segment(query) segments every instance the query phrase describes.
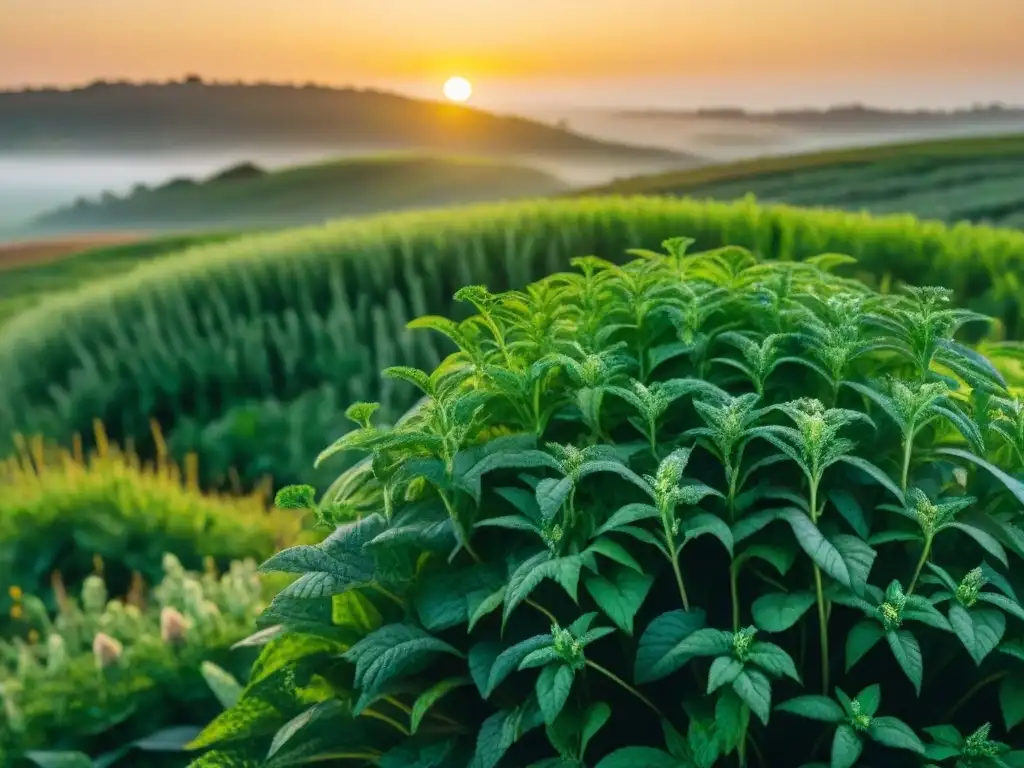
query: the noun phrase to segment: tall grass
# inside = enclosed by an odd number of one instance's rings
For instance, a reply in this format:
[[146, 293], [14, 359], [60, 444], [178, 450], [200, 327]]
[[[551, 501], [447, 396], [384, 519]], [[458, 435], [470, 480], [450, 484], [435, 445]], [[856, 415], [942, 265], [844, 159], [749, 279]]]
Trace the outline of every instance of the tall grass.
[[[132, 438], [143, 453], [151, 453], [150, 418], [168, 427], [175, 454], [203, 445], [204, 482], [213, 482], [237, 465], [246, 484], [271, 471], [280, 483], [310, 478], [296, 462], [349, 427], [342, 418], [318, 415], [338, 412], [337, 403], [366, 398], [382, 401], [385, 415], [394, 417], [408, 406], [414, 394], [400, 382], [381, 382], [376, 371], [397, 363], [431, 369], [447, 351], [437, 340], [404, 330], [409, 317], [456, 311], [450, 296], [458, 286], [476, 282], [500, 291], [565, 267], [570, 257], [588, 253], [619, 260], [628, 246], [656, 247], [667, 236], [688, 235], [703, 249], [729, 243], [748, 247], [766, 257], [794, 259], [830, 251], [848, 253], [860, 261], [847, 272], [874, 283], [948, 284], [965, 304], [1000, 318], [1003, 332], [1017, 338], [1024, 329], [1024, 233], [961, 225], [950, 227], [905, 216], [877, 218], [859, 214], [760, 206], [749, 200], [733, 204], [650, 198], [592, 198], [476, 207], [448, 211], [387, 216], [243, 238], [193, 250], [47, 302], [8, 323], [0, 340], [0, 439], [17, 430], [66, 440], [100, 418], [118, 439]], [[255, 443], [244, 436], [258, 437], [258, 455], [245, 454]]]
[[230, 496], [199, 493], [198, 457], [189, 453], [181, 466], [167, 456], [159, 430], [154, 429], [155, 460], [146, 462], [129, 446], [121, 447], [110, 442], [102, 425], [96, 424], [93, 436], [94, 449], [87, 453], [80, 438], [73, 439], [70, 450], [45, 444], [42, 439], [16, 440], [17, 452], [0, 464], [0, 567], [5, 587], [13, 587], [38, 595], [51, 595], [51, 579], [59, 572], [62, 585], [73, 589], [100, 564], [114, 594], [123, 594], [134, 577], [151, 584], [159, 580], [164, 552], [174, 553], [189, 568], [200, 568], [207, 557], [225, 566], [229, 560], [248, 557], [263, 558], [299, 537], [303, 521], [293, 513], [267, 507], [267, 488]]

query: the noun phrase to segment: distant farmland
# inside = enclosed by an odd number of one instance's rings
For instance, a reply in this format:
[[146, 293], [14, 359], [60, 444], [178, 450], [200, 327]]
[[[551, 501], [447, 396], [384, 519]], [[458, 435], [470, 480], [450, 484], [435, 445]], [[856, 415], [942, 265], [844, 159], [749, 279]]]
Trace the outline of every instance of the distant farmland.
[[663, 195], [732, 200], [752, 194], [764, 202], [777, 202], [801, 206], [870, 211], [877, 214], [911, 213], [923, 218], [955, 222], [964, 220], [1007, 227], [1024, 228], [1024, 135], [1002, 137], [961, 139], [885, 145], [877, 147], [766, 158], [709, 166], [686, 172], [640, 176], [585, 190], [584, 194]]

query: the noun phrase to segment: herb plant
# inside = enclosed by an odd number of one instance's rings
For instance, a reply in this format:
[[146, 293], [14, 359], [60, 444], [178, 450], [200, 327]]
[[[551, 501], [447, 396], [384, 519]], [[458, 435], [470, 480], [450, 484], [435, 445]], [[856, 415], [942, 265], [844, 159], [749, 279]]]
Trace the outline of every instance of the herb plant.
[[[10, 588], [20, 612], [21, 635], [0, 642], [0, 764], [7, 766], [36, 765], [93, 766], [91, 755], [103, 766], [140, 764], [165, 766], [186, 764], [180, 747], [196, 734], [200, 725], [236, 700], [241, 687], [214, 661], [237, 668], [246, 657], [229, 654], [230, 645], [244, 639], [265, 604], [266, 586], [255, 561], [234, 561], [224, 573], [218, 573], [210, 561], [205, 573], [188, 572], [172, 553], [163, 557], [164, 578], [147, 594], [136, 589], [125, 599], [111, 598], [106, 581], [98, 574], [87, 577], [77, 598], [60, 591], [60, 610], [51, 615], [39, 597]], [[142, 759], [134, 749], [146, 749], [150, 754]], [[178, 752], [167, 759], [156, 752]]]
[[1010, 566], [1023, 556], [1020, 407], [989, 360], [956, 339], [961, 327], [986, 318], [951, 306], [947, 290], [927, 287], [884, 296], [834, 273], [852, 260], [831, 253], [800, 262], [763, 262], [739, 247], [687, 254], [691, 241], [678, 237], [622, 267], [591, 256], [520, 291], [497, 294], [473, 285], [455, 294], [477, 312], [461, 322], [431, 315], [411, 325], [445, 335], [458, 349], [433, 371], [390, 367], [384, 376], [418, 389], [421, 402], [394, 425], [377, 422], [376, 404], [356, 403], [346, 413], [357, 427], [320, 454], [320, 463], [344, 451], [365, 456], [318, 499], [309, 486], [284, 489], [278, 504], [310, 509], [334, 531], [320, 544], [287, 548], [261, 567], [299, 576], [269, 606], [251, 643], [265, 643], [247, 689], [194, 741], [198, 766], [282, 766], [320, 760], [395, 768], [800, 766], [1024, 766], [1024, 753], [1009, 751], [1024, 718], [1019, 580]]

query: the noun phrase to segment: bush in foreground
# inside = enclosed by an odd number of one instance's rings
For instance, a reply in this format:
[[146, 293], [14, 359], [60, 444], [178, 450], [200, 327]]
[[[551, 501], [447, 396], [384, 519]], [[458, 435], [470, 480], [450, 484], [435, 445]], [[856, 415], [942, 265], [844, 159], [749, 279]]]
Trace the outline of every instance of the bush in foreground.
[[[522, 291], [496, 295], [472, 286], [456, 294], [479, 312], [461, 323], [431, 316], [412, 323], [446, 335], [459, 349], [432, 373], [402, 367], [385, 372], [422, 390], [423, 402], [394, 427], [374, 424], [375, 405], [357, 404], [347, 411], [358, 427], [320, 455], [363, 451], [358, 505], [376, 488], [376, 510], [341, 526], [320, 545], [295, 547], [273, 556], [262, 569], [300, 575], [272, 601], [260, 621], [273, 633], [238, 704], [210, 723], [192, 747], [210, 749], [193, 766], [281, 766], [328, 757], [387, 768], [531, 766], [662, 767], [829, 764], [1024, 766], [999, 739], [1024, 721], [1024, 616], [1009, 559], [1024, 556], [1020, 516], [1024, 413], [986, 359], [953, 339], [962, 326], [985, 318], [950, 306], [946, 290], [926, 287], [887, 297], [827, 272], [847, 259], [830, 254], [799, 263], [760, 262], [737, 247], [688, 256], [679, 238], [621, 268], [591, 257]], [[328, 522], [346, 505], [341, 484], [315, 510]], [[286, 506], [314, 506], [311, 488], [294, 488], [278, 496]]]
[[[465, 283], [482, 283], [497, 291], [515, 288], [568, 265], [570, 257], [587, 253], [618, 261], [631, 245], [652, 246], [680, 230], [691, 233], [702, 249], [728, 244], [747, 246], [764, 258], [801, 259], [824, 252], [851, 253], [859, 262], [847, 272], [872, 284], [889, 279], [946, 285], [954, 289], [961, 303], [999, 318], [1008, 338], [1024, 337], [1024, 232], [967, 226], [950, 227], [905, 216], [882, 217], [771, 206], [645, 198], [548, 201], [387, 216], [237, 239], [196, 249], [54, 299], [6, 324], [0, 343], [0, 456], [12, 430], [69, 441], [76, 432], [88, 436], [94, 418], [106, 424], [114, 441], [132, 440], [146, 458], [155, 455], [149, 424], [154, 417], [166, 428], [172, 455], [180, 460], [190, 451], [200, 452], [203, 487], [221, 487], [233, 466], [249, 488], [270, 470], [277, 484], [325, 481], [300, 463], [347, 427], [338, 408], [333, 419], [316, 419], [339, 402], [379, 400], [383, 418], [394, 419], [413, 403], [416, 389], [404, 382], [380, 382], [375, 373], [386, 366], [405, 365], [431, 370], [453, 349], [447, 339], [411, 334], [404, 327], [413, 316], [453, 313], [452, 293]], [[252, 434], [262, 445], [254, 454]]]
[[[230, 560], [248, 557], [265, 558], [281, 547], [295, 543], [303, 522], [298, 514], [267, 509], [265, 492], [238, 497], [203, 495], [198, 492], [194, 456], [187, 460], [184, 470], [162, 457], [152, 464], [144, 466], [136, 455], [108, 444], [101, 428], [97, 430], [99, 450], [88, 456], [53, 449], [38, 441], [24, 445], [18, 455], [0, 463], [0, 570], [7, 584], [46, 598], [51, 610], [54, 606], [50, 584], [51, 575], [58, 571], [66, 586], [74, 591], [94, 569], [95, 558], [100, 558], [113, 594], [123, 594], [128, 588], [133, 571], [151, 585], [161, 577], [161, 557], [166, 551], [177, 555], [188, 568], [200, 568], [204, 557], [214, 557], [222, 567]], [[0, 595], [0, 609], [6, 609], [4, 595]]]
[[[107, 583], [97, 574], [86, 578], [79, 599], [62, 596], [57, 614], [49, 614], [38, 597], [12, 590], [22, 611], [22, 635], [0, 643], [0, 764], [19, 765], [18, 758], [44, 766], [94, 766], [90, 754], [102, 765], [127, 764], [184, 765], [180, 747], [197, 732], [197, 726], [234, 701], [241, 686], [212, 661], [236, 665], [243, 659], [228, 657], [228, 648], [251, 631], [252, 622], [264, 607], [264, 587], [254, 561], [234, 561], [223, 575], [214, 571], [212, 561], [204, 573], [188, 572], [170, 552], [163, 557], [164, 579], [147, 595], [136, 593], [125, 600], [109, 599]], [[75, 757], [60, 758], [66, 752], [80, 752]], [[146, 750], [149, 754], [141, 759], [136, 749]], [[155, 753], [178, 751], [169, 757]]]

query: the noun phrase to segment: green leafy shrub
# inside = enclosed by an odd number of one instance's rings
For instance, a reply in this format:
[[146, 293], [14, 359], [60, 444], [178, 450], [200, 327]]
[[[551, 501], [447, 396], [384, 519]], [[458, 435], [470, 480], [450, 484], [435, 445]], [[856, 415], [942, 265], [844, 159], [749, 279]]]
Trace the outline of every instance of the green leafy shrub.
[[[197, 733], [198, 727], [236, 700], [240, 686], [214, 662], [232, 666], [241, 673], [252, 655], [228, 655], [229, 648], [251, 631], [253, 621], [265, 606], [264, 585], [253, 561], [233, 561], [222, 575], [210, 567], [203, 573], [188, 572], [173, 554], [163, 556], [164, 577], [147, 595], [136, 594], [129, 600], [109, 599], [108, 585], [96, 574], [85, 579], [79, 600], [63, 598], [58, 612], [51, 616], [38, 596], [15, 593], [24, 612], [21, 636], [0, 641], [0, 703], [5, 717], [0, 718], [0, 763], [15, 766], [17, 757], [34, 758], [41, 766], [56, 764], [55, 752], [80, 751], [90, 755], [105, 753], [103, 765], [123, 764], [184, 765], [180, 747]], [[178, 752], [165, 761], [155, 755], [142, 758], [132, 748]], [[204, 677], [215, 681], [216, 689], [204, 683]], [[61, 764], [73, 767], [82, 760]]]
[[[476, 285], [455, 294], [478, 311], [463, 322], [424, 316], [411, 326], [445, 334], [459, 349], [434, 371], [388, 368], [385, 378], [414, 384], [424, 400], [393, 427], [376, 422], [376, 404], [356, 404], [346, 414], [357, 426], [320, 455], [319, 462], [350, 450], [367, 455], [318, 502], [321, 518], [350, 501], [363, 513], [315, 546], [297, 546], [274, 555], [261, 569], [298, 575], [259, 619], [262, 633], [272, 633], [237, 704], [211, 723], [191, 746], [208, 750], [192, 766], [285, 766], [330, 755], [384, 768], [533, 766], [666, 767], [828, 764], [1024, 766], [1024, 755], [989, 737], [1020, 729], [1024, 716], [1024, 616], [1009, 559], [1023, 557], [1024, 406], [1007, 396], [997, 370], [953, 335], [983, 316], [950, 307], [946, 289], [922, 288], [886, 296], [828, 272], [848, 259], [828, 254], [801, 262], [765, 262], [736, 247], [687, 256], [688, 240], [676, 239], [621, 268], [591, 256], [521, 291], [495, 295]], [[278, 494], [288, 506], [314, 506], [312, 489], [303, 486]]]
[[[568, 265], [571, 256], [588, 253], [619, 261], [624, 249], [636, 244], [655, 245], [680, 230], [691, 233], [702, 249], [728, 244], [746, 246], [765, 258], [800, 259], [824, 252], [848, 253], [859, 260], [855, 275], [873, 284], [906, 280], [950, 286], [966, 306], [998, 317], [1009, 338], [1023, 337], [1020, 275], [1024, 273], [1024, 232], [922, 222], [909, 216], [874, 218], [864, 215], [758, 205], [710, 203], [689, 200], [608, 198], [551, 201], [388, 216], [238, 239], [195, 249], [48, 302], [5, 325], [0, 345], [0, 456], [11, 431], [45, 435], [64, 443], [76, 433], [88, 435], [93, 419], [101, 419], [118, 442], [132, 439], [143, 456], [155, 455], [148, 424], [151, 416], [167, 429], [167, 440], [179, 460], [190, 450], [200, 453], [204, 487], [214, 487], [234, 467], [250, 487], [270, 468], [278, 485], [290, 482], [323, 483], [323, 478], [298, 464], [295, 457], [311, 455], [346, 428], [342, 419], [315, 421], [336, 402], [379, 400], [383, 419], [394, 420], [412, 404], [416, 389], [401, 381], [378, 382], [375, 372], [393, 364], [432, 370], [453, 348], [446, 339], [411, 335], [404, 326], [413, 316], [453, 313], [452, 292], [466, 283], [482, 283], [497, 291], [515, 288]], [[256, 432], [263, 446], [255, 456], [245, 435]]]
[[189, 568], [200, 568], [204, 557], [214, 557], [223, 567], [231, 559], [250, 557], [265, 558], [281, 547], [295, 543], [302, 527], [302, 516], [295, 513], [267, 509], [264, 491], [238, 497], [201, 495], [197, 488], [195, 462], [188, 459], [184, 471], [166, 458], [144, 466], [136, 455], [108, 444], [100, 429], [97, 451], [88, 456], [45, 448], [40, 440], [24, 446], [18, 455], [0, 464], [0, 570], [6, 583], [45, 598], [51, 610], [54, 606], [50, 585], [51, 574], [59, 572], [66, 586], [75, 590], [93, 570], [95, 557], [103, 560], [105, 575], [114, 594], [124, 594], [135, 571], [149, 584], [161, 577], [161, 553], [172, 552]]

